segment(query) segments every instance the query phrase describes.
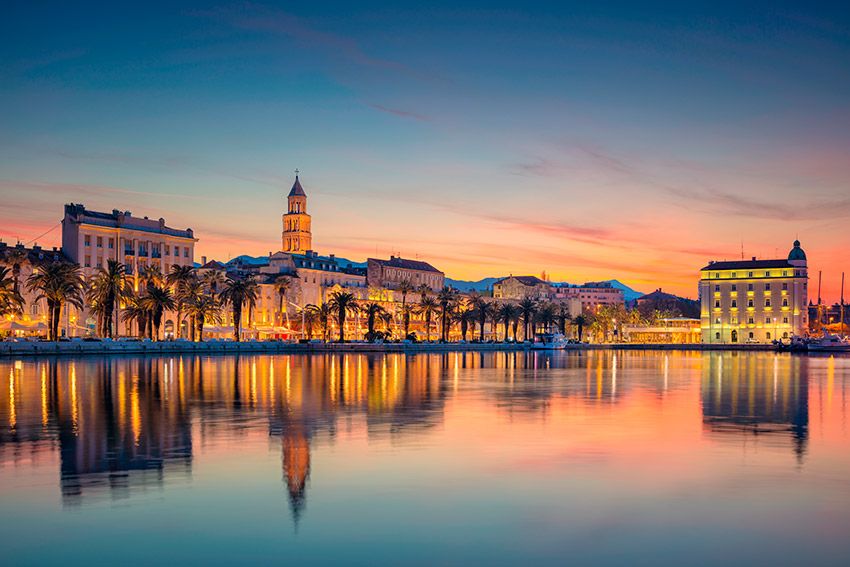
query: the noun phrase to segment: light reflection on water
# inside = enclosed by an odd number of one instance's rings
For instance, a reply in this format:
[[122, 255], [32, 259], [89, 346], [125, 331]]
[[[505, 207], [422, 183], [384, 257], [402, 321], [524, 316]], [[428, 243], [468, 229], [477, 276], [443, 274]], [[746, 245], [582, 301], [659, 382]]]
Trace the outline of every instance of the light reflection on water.
[[279, 561], [285, 556], [300, 562], [508, 563], [532, 561], [598, 563], [847, 563], [850, 559], [850, 457], [846, 418], [850, 358], [804, 357], [766, 353], [686, 353], [593, 351], [584, 353], [456, 353], [425, 355], [356, 355], [43, 359], [0, 362], [0, 440], [0, 543], [6, 557], [22, 563], [90, 563], [93, 548], [105, 558], [117, 552], [124, 562], [174, 561], [216, 563]]

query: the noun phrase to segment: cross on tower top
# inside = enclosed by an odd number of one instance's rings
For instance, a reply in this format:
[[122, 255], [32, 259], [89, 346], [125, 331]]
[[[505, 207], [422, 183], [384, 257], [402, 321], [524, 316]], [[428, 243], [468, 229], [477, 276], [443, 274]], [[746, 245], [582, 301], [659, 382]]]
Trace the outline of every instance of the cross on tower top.
[[300, 171], [297, 167], [294, 171], [296, 174], [296, 178], [299, 175]]

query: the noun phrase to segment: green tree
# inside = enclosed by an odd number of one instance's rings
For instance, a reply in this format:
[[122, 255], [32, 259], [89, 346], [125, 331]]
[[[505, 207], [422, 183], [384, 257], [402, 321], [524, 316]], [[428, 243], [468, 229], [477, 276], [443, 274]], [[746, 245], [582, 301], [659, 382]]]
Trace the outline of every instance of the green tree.
[[278, 307], [278, 325], [282, 325], [284, 322], [285, 316], [288, 310], [288, 305], [287, 294], [292, 289], [294, 280], [293, 276], [283, 274], [276, 277], [273, 284], [278, 297], [279, 304]]
[[533, 330], [534, 318], [538, 308], [538, 304], [537, 301], [529, 297], [525, 297], [518, 304], [523, 322], [523, 328], [524, 340], [533, 339]]
[[56, 261], [38, 266], [29, 277], [26, 284], [28, 290], [37, 294], [36, 300], [45, 299], [48, 305], [49, 317], [49, 324], [48, 339], [55, 341], [59, 340], [59, 327], [63, 306], [70, 304], [80, 309], [84, 307], [83, 280], [79, 265]]
[[334, 291], [331, 295], [328, 303], [335, 312], [339, 329], [339, 342], [345, 342], [345, 325], [347, 314], [355, 312], [357, 307], [356, 297], [351, 292], [338, 291]]
[[174, 264], [166, 277], [166, 282], [172, 289], [176, 311], [176, 329], [175, 336], [182, 339], [183, 312], [186, 305], [186, 287], [191, 283], [197, 281], [197, 277], [194, 267], [190, 266], [182, 266]]
[[426, 342], [430, 342], [431, 325], [431, 321], [434, 314], [439, 309], [439, 305], [436, 299], [430, 295], [424, 294], [421, 299], [418, 306], [419, 311], [423, 316], [426, 329]]
[[142, 307], [148, 312], [149, 330], [148, 338], [159, 341], [162, 319], [165, 311], [175, 309], [175, 302], [173, 296], [169, 288], [158, 285], [150, 285], [141, 301]]
[[436, 299], [439, 305], [440, 310], [441, 330], [441, 341], [447, 343], [450, 326], [451, 311], [457, 301], [458, 295], [457, 291], [445, 285], [438, 293]]
[[322, 338], [324, 342], [329, 342], [330, 320], [334, 313], [332, 306], [328, 303], [324, 303], [319, 306], [312, 304], [306, 306], [305, 308], [309, 313], [313, 313], [314, 318], [319, 324], [322, 330]]
[[253, 309], [259, 297], [259, 285], [253, 276], [247, 276], [243, 278], [228, 278], [223, 288], [219, 294], [219, 298], [223, 305], [230, 305], [232, 312], [234, 331], [234, 338], [237, 342], [241, 340], [242, 330], [242, 320], [243, 308], [247, 306], [249, 310]]
[[407, 302], [407, 297], [410, 293], [414, 292], [416, 288], [408, 279], [404, 279], [398, 285], [397, 289], [401, 294], [402, 299], [401, 304], [401, 309], [404, 333], [404, 337], [407, 338], [409, 334], [410, 319], [411, 311], [408, 307]]
[[387, 313], [383, 306], [376, 302], [370, 302], [360, 306], [360, 310], [367, 317], [367, 333], [366, 338], [368, 342], [372, 342], [376, 339], [375, 325], [377, 318], [381, 317], [386, 313]]
[[472, 303], [480, 329], [480, 335], [479, 340], [483, 343], [485, 336], [485, 328], [487, 320], [492, 316], [494, 307], [493, 304], [482, 296], [477, 295], [472, 297]]
[[504, 324], [504, 342], [508, 341], [509, 328], [511, 323], [518, 317], [519, 313], [517, 306], [513, 303], [505, 302], [500, 305], [497, 310], [497, 319]]
[[128, 279], [125, 265], [115, 260], [109, 259], [106, 267], [99, 267], [91, 280], [86, 294], [86, 298], [92, 306], [92, 311], [100, 314], [97, 334], [104, 337], [114, 338], [113, 322], [115, 318], [116, 307], [130, 298], [132, 293], [132, 288]]
[[24, 305], [24, 300], [18, 290], [14, 277], [9, 269], [5, 267], [0, 267], [0, 316], [13, 315], [18, 315], [22, 313]]
[[205, 323], [222, 324], [221, 305], [215, 295], [204, 294], [195, 295], [186, 302], [186, 310], [190, 317], [192, 324], [192, 339], [203, 343], [203, 333]]

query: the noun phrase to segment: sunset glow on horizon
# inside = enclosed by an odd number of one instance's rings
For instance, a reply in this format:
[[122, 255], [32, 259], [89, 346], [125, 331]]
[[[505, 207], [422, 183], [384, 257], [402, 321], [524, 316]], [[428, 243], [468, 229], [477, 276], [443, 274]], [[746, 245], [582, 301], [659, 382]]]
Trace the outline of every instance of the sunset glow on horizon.
[[77, 5], [12, 5], [2, 27], [5, 38], [0, 77], [0, 240], [60, 246], [63, 204], [74, 202], [93, 210], [131, 210], [134, 216], [164, 217], [169, 227], [193, 229], [198, 240], [194, 256], [225, 261], [239, 255], [265, 255], [280, 249], [282, 216], [296, 167], [308, 198], [315, 250], [356, 261], [393, 254], [426, 260], [454, 279], [540, 274], [571, 283], [616, 279], [644, 293], [659, 288], [696, 298], [699, 269], [710, 260], [786, 257], [797, 237], [808, 255], [810, 299], [817, 301], [817, 272], [823, 271], [823, 300], [839, 301], [841, 271], [850, 271], [850, 77], [846, 6], [814, 13], [775, 3], [724, 11], [709, 4], [692, 7], [624, 4], [602, 12], [592, 6], [524, 7], [448, 3], [410, 10], [375, 3], [306, 5], [240, 4], [234, 7], [160, 3], [142, 7], [99, 5], [97, 20]]

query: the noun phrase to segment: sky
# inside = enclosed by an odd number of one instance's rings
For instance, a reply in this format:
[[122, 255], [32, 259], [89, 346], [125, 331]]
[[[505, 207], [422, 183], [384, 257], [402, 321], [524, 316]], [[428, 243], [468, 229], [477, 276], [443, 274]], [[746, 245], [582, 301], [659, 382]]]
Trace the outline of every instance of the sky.
[[553, 280], [579, 282], [616, 278], [644, 292], [658, 288], [695, 298], [700, 268], [710, 260], [784, 257], [799, 237], [812, 269], [811, 296], [816, 297], [817, 270], [823, 270], [825, 301], [838, 300], [842, 269], [850, 271], [850, 9], [837, 3], [791, 3], [526, 2], [328, 3], [148, 3], [18, 2], [3, 9], [0, 49], [0, 239], [58, 246], [63, 203], [79, 202], [94, 210], [126, 209], [196, 231], [196, 255], [224, 260], [242, 254], [260, 255], [281, 249], [281, 216], [296, 167], [309, 200], [315, 250], [357, 260], [393, 253], [426, 260], [456, 279], [547, 273]]

